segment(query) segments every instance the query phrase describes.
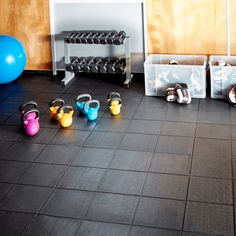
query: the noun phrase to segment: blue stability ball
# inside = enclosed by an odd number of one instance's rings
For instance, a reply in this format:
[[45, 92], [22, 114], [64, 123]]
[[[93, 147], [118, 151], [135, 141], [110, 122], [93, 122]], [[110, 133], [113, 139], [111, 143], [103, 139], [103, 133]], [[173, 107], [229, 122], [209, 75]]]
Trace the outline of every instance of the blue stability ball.
[[0, 35], [0, 84], [8, 83], [18, 78], [23, 71], [26, 64], [26, 55], [25, 50], [21, 43], [15, 38], [10, 36], [4, 35]]

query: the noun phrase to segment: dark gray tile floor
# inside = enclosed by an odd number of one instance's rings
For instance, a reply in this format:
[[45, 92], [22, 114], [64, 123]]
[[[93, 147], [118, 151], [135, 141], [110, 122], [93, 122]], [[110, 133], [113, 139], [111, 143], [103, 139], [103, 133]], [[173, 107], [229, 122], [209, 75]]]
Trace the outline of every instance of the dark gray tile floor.
[[[134, 81], [130, 89], [125, 89], [117, 82], [99, 78], [82, 77], [64, 88], [56, 81], [50, 80], [50, 76], [30, 74], [24, 76], [13, 83], [0, 86], [0, 236], [17, 235], [34, 235], [119, 236], [203, 236], [212, 235], [231, 236], [235, 233], [236, 184], [236, 109], [231, 107], [226, 101], [209, 99], [194, 99], [189, 106], [168, 103], [162, 98], [144, 96], [143, 78]], [[82, 93], [91, 93], [94, 98], [99, 99], [102, 106], [98, 118], [95, 122], [89, 122], [75, 110], [73, 125], [68, 129], [60, 129], [57, 123], [50, 120], [47, 102], [56, 97], [62, 97], [68, 103], [73, 103], [77, 95]], [[24, 135], [20, 126], [20, 117], [18, 113], [18, 106], [29, 99], [33, 99], [39, 104], [41, 127], [39, 134], [35, 137], [31, 138]], [[115, 117], [110, 115], [105, 96], [112, 91], [120, 92], [123, 102], [121, 114]]]

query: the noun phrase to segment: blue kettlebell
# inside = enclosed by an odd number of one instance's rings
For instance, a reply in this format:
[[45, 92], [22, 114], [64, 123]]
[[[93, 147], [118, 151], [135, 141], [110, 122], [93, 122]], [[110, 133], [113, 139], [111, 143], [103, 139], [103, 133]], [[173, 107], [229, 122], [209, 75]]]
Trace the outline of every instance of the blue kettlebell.
[[[88, 119], [88, 120], [92, 121], [96, 119], [97, 119], [98, 115], [99, 107], [100, 109], [100, 104], [98, 100], [91, 100], [87, 102], [84, 105], [84, 113]], [[91, 107], [91, 104], [96, 104], [96, 106], [95, 107]]]
[[91, 95], [87, 94], [83, 94], [79, 95], [76, 99], [76, 105], [78, 109], [79, 112], [85, 114], [84, 111], [84, 107], [85, 103], [92, 100], [92, 99]]

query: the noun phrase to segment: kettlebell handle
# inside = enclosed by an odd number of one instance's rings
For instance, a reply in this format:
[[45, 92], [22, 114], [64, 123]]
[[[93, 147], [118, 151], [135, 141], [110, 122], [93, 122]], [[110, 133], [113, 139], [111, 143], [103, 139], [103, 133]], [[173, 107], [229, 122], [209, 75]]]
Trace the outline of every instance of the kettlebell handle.
[[34, 106], [32, 107], [36, 109], [37, 107], [37, 103], [34, 101], [29, 101], [25, 103], [20, 106], [19, 109], [19, 110], [22, 115], [25, 111], [26, 110], [28, 109], [24, 109], [28, 106]]
[[67, 105], [64, 105], [60, 106], [57, 110], [57, 114], [59, 114], [63, 109], [63, 112], [66, 108], [67, 109], [71, 111], [73, 111], [74, 110], [72, 106]]
[[87, 107], [91, 105], [89, 104], [97, 104], [96, 108], [99, 108], [100, 106], [100, 102], [97, 100], [91, 100], [87, 102], [84, 104], [84, 109], [85, 111], [89, 108]]
[[117, 101], [118, 101], [120, 105], [122, 102], [120, 97], [115, 97], [113, 98], [109, 101], [109, 106], [113, 105], [112, 104], [112, 102]]
[[38, 116], [39, 118], [40, 113], [38, 109], [31, 109], [31, 110], [24, 112], [22, 116], [22, 120], [25, 121], [26, 119], [25, 120], [26, 115], [27, 115], [31, 113], [35, 113], [37, 118]]
[[57, 98], [53, 100], [49, 103], [49, 107], [51, 107], [55, 106], [56, 102], [57, 103], [61, 106], [63, 106], [65, 104], [64, 100], [60, 98]]
[[107, 100], [109, 100], [113, 98], [120, 98], [120, 94], [117, 92], [111, 92], [111, 93], [107, 95]]
[[80, 94], [82, 95], [78, 95], [76, 99], [76, 103], [77, 102], [83, 98], [87, 98], [89, 102], [91, 99], [92, 101], [92, 98], [90, 94]]

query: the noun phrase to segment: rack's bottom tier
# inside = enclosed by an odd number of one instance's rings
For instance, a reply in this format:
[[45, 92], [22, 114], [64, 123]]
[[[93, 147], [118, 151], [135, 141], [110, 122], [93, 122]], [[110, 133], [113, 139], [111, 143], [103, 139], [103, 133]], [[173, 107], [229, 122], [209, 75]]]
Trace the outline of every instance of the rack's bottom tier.
[[109, 57], [71, 57], [70, 59], [70, 63], [66, 65], [66, 71], [77, 73], [85, 72], [88, 73], [101, 73], [118, 74], [122, 74], [126, 73], [126, 63], [125, 58]]

